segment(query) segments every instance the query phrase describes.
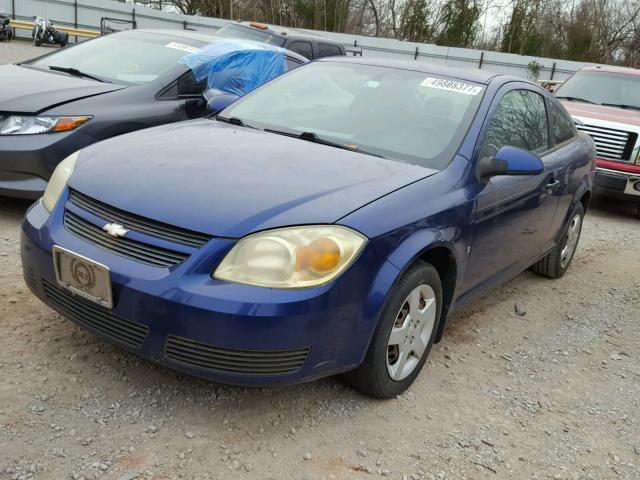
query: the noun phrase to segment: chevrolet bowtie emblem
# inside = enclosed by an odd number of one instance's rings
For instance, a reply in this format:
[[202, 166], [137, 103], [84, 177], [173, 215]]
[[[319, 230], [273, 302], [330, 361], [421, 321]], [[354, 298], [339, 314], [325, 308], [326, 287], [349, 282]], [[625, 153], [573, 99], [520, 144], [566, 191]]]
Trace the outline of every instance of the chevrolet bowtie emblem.
[[107, 232], [107, 234], [113, 237], [124, 237], [129, 231], [122, 225], [115, 223], [107, 223], [102, 229]]

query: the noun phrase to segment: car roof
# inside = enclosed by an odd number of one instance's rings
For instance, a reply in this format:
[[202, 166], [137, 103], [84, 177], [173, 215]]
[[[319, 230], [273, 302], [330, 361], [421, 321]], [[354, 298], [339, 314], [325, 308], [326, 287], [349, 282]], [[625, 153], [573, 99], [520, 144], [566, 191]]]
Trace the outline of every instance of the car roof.
[[627, 67], [623, 67], [613, 66], [603, 65], [605, 66], [592, 66], [584, 67], [579, 71], [607, 72], [605, 73], [619, 73], [631, 75], [640, 75], [640, 69], [635, 69]]
[[487, 84], [493, 79], [498, 78], [506, 83], [508, 81], [519, 81], [532, 83], [525, 79], [498, 74], [484, 70], [474, 69], [468, 69], [445, 66], [438, 64], [431, 63], [412, 60], [394, 60], [382, 58], [358, 57], [330, 57], [316, 60], [320, 62], [335, 62], [360, 64], [393, 68], [451, 77], [482, 84]]
[[[258, 22], [240, 21], [233, 24], [260, 31], [265, 32], [278, 37], [293, 39], [305, 39], [324, 42], [323, 43], [338, 45], [343, 45], [339, 42], [305, 30], [302, 30], [290, 27], [283, 27], [276, 25], [271, 25]], [[258, 24], [263, 25], [267, 28], [260, 28], [251, 24]]]
[[[137, 29], [133, 30], [126, 30], [112, 34], [114, 35], [125, 32], [130, 33], [154, 34], [183, 39], [187, 39], [199, 41], [209, 44], [221, 41], [228, 41], [231, 39], [218, 36], [213, 34], [187, 30], [157, 29]], [[307, 58], [287, 49], [287, 56], [298, 60], [304, 63], [308, 62]]]

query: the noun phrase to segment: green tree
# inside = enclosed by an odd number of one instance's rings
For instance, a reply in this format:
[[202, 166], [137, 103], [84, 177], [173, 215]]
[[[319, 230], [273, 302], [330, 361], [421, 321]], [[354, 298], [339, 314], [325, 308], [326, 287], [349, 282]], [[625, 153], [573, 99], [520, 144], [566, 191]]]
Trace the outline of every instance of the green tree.
[[431, 21], [432, 7], [430, 3], [426, 0], [408, 0], [404, 6], [401, 13], [401, 19], [398, 31], [400, 39], [415, 42], [427, 42], [432, 40], [433, 32]]
[[480, 28], [478, 21], [482, 11], [480, 4], [475, 0], [447, 0], [442, 6], [440, 11], [441, 27], [439, 32], [436, 37], [436, 43], [442, 45], [467, 48], [472, 46], [479, 32]]

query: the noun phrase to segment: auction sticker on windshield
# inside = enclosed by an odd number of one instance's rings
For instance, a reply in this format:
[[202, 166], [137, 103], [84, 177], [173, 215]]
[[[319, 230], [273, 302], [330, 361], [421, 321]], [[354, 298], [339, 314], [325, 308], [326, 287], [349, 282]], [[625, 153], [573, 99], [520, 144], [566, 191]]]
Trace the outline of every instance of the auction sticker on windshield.
[[177, 42], [171, 42], [164, 46], [165, 47], [183, 51], [190, 53], [193, 53], [197, 51], [198, 49], [199, 48]]
[[478, 95], [482, 90], [481, 86], [456, 81], [437, 78], [427, 77], [419, 84], [424, 87], [449, 91], [470, 95]]

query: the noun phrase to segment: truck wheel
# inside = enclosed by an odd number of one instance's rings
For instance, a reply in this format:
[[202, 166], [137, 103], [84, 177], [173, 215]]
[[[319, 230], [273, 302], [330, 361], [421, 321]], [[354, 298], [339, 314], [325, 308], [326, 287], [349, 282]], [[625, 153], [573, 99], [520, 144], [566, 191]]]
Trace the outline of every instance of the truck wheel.
[[376, 398], [384, 399], [393, 397], [405, 391], [414, 381], [423, 367], [433, 344], [436, 334], [442, 307], [442, 285], [437, 271], [430, 263], [420, 262], [410, 268], [393, 287], [382, 313], [363, 363], [354, 370], [343, 375], [345, 382], [361, 392]]
[[580, 238], [584, 215], [584, 209], [581, 203], [578, 202], [572, 213], [560, 239], [555, 248], [531, 267], [536, 274], [550, 278], [558, 278], [564, 275], [570, 264], [575, 253]]

